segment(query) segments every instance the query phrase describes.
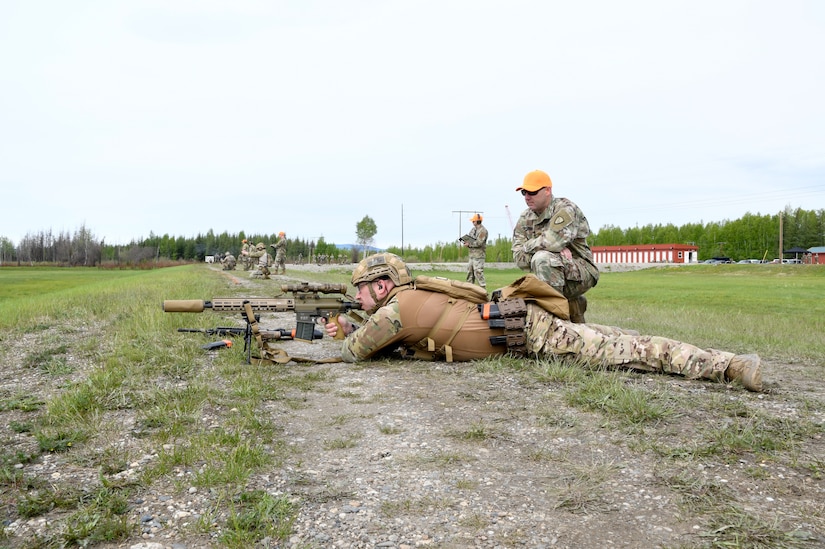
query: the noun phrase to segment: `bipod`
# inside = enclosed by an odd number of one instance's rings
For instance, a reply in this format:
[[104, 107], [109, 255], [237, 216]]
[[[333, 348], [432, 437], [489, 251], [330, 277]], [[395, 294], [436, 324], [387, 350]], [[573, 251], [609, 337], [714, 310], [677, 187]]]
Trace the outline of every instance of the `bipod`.
[[248, 307], [249, 301], [244, 301], [245, 308], [245, 312], [241, 314], [241, 318], [245, 321], [246, 325], [244, 333], [244, 350], [246, 357], [246, 363], [251, 365], [251, 353], [253, 333], [259, 332], [258, 323], [260, 320], [260, 316], [253, 313], [252, 309], [249, 305]]

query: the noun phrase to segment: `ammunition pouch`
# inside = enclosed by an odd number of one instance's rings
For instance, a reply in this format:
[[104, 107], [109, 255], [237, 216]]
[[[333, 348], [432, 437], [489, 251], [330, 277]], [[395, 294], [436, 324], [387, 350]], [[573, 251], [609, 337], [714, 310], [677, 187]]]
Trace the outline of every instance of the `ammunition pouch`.
[[500, 336], [492, 336], [488, 339], [492, 345], [506, 345], [508, 353], [517, 356], [527, 356], [525, 329], [525, 320], [527, 313], [526, 301], [520, 297], [493, 302], [484, 303], [477, 306], [481, 317], [486, 320], [491, 328], [501, 328], [505, 329], [505, 334]]
[[525, 317], [510, 317], [512, 318], [496, 319], [492, 319], [488, 321], [489, 327], [494, 328], [502, 328], [509, 331], [516, 331], [523, 330], [525, 326]]

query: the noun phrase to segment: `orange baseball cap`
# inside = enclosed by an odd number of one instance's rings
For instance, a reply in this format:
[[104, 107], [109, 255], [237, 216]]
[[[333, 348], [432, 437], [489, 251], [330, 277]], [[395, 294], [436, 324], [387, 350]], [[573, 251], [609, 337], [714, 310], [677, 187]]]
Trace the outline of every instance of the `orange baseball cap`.
[[524, 178], [523, 185], [515, 189], [520, 192], [523, 189], [531, 192], [536, 191], [544, 187], [552, 187], [552, 182], [548, 174], [540, 170], [536, 170], [528, 173]]

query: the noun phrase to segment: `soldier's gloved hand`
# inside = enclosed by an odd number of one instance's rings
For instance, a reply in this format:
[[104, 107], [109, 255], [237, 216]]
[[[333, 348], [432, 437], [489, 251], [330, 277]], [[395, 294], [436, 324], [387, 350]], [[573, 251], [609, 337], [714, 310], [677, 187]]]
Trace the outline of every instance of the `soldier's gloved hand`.
[[353, 324], [343, 315], [339, 315], [337, 318], [337, 322], [327, 319], [327, 323], [324, 325], [328, 336], [334, 339], [338, 333], [339, 327], [345, 336], [350, 334], [354, 329]]

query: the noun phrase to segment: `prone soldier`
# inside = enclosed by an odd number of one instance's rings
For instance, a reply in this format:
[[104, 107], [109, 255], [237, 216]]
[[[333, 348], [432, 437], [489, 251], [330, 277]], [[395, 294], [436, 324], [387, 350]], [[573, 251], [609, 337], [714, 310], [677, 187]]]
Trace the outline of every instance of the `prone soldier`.
[[[382, 253], [367, 257], [356, 266], [350, 281], [357, 290], [355, 299], [370, 317], [359, 327], [341, 314], [337, 323], [326, 323], [327, 335], [339, 338], [341, 329], [346, 335], [341, 348], [344, 362], [357, 362], [398, 352], [405, 358], [457, 361], [466, 361], [499, 355], [571, 357], [591, 366], [679, 375], [691, 379], [705, 379], [723, 383], [737, 381], [750, 391], [762, 391], [762, 378], [759, 355], [753, 354], [740, 355], [715, 349], [704, 349], [679, 341], [658, 336], [640, 335], [636, 332], [602, 325], [570, 322], [566, 296], [529, 274], [494, 294], [501, 300], [495, 303], [476, 303], [438, 292], [417, 288], [408, 266], [396, 254]], [[494, 304], [500, 315], [484, 314], [493, 310]]]

